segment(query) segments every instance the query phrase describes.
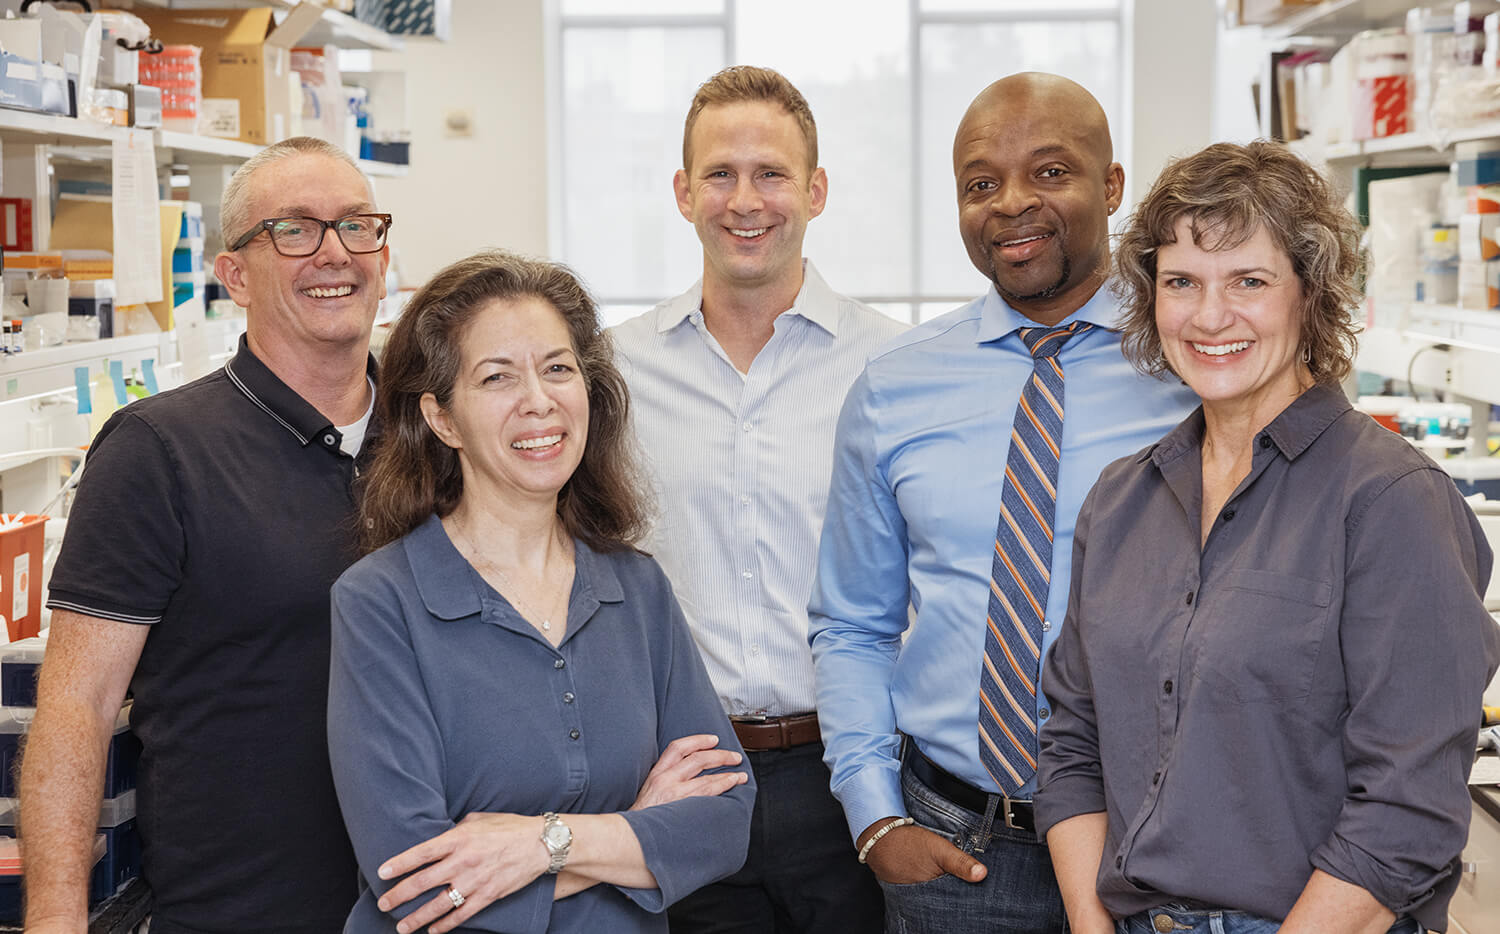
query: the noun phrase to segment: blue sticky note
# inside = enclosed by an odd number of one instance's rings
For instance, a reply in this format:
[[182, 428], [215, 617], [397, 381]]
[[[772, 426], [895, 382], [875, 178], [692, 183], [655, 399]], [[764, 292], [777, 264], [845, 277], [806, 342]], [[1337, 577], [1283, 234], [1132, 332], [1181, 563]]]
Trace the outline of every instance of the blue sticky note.
[[154, 359], [150, 358], [144, 358], [141, 363], [143, 381], [149, 396], [157, 394], [159, 390], [157, 380], [154, 371]]
[[77, 397], [77, 414], [91, 414], [92, 409], [89, 374], [88, 366], [79, 366], [74, 369], [76, 393]]
[[117, 405], [122, 407], [130, 401], [125, 388], [123, 369], [123, 362], [119, 360], [109, 360], [109, 375], [115, 391]]

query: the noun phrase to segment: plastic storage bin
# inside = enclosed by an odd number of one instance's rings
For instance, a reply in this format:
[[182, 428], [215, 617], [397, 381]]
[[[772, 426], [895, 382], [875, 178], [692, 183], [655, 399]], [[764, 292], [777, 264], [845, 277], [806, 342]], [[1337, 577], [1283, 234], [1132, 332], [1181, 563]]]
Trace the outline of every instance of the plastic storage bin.
[[[129, 706], [125, 706], [118, 715], [107, 755], [104, 794], [105, 798], [114, 798], [135, 788], [141, 747], [140, 742], [129, 729]], [[17, 795], [16, 765], [22, 736], [29, 728], [35, 711], [27, 708], [0, 708], [0, 798], [11, 798]]]
[[36, 673], [41, 664], [46, 643], [41, 637], [32, 637], [0, 646], [0, 705], [7, 707], [34, 707], [36, 702]]

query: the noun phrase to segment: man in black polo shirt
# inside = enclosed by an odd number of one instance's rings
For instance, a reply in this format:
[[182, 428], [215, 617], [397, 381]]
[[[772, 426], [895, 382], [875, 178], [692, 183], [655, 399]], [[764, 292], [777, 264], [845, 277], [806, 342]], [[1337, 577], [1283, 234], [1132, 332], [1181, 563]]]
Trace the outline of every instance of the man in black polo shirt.
[[26, 865], [27, 931], [85, 931], [87, 882], [108, 737], [128, 685], [134, 694], [133, 726], [143, 745], [137, 801], [146, 880], [154, 892], [153, 932], [338, 932], [356, 896], [356, 869], [330, 778], [325, 734], [330, 584], [356, 558], [353, 486], [374, 399], [369, 337], [387, 266], [387, 215], [375, 215], [369, 186], [347, 154], [321, 141], [298, 137], [270, 147], [242, 166], [224, 192], [221, 220], [227, 249], [215, 259], [215, 274], [247, 313], [247, 332], [235, 357], [221, 370], [182, 388], [134, 403], [113, 416], [94, 441], [50, 588], [51, 635], [22, 772], [22, 841]]

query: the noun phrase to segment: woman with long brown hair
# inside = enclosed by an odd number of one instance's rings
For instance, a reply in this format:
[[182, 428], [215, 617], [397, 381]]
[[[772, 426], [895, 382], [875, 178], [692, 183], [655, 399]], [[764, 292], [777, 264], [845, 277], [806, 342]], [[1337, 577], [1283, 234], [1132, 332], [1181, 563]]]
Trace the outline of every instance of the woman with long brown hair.
[[392, 333], [384, 354], [378, 403], [382, 432], [360, 511], [369, 553], [335, 584], [329, 711], [330, 754], [344, 815], [365, 887], [345, 929], [351, 932], [471, 929], [494, 931], [665, 931], [665, 905], [739, 867], [744, 858], [754, 788], [669, 585], [654, 561], [634, 548], [644, 517], [627, 443], [628, 396], [590, 298], [568, 269], [498, 252], [477, 255], [446, 268], [418, 292]]

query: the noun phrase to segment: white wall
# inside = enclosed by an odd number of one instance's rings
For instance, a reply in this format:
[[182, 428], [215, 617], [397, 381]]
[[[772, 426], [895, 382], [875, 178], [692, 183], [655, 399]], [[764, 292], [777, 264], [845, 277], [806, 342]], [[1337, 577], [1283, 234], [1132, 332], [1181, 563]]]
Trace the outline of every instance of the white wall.
[[1143, 197], [1169, 158], [1191, 154], [1214, 141], [1213, 119], [1219, 4], [1210, 0], [1134, 0], [1132, 45], [1130, 50], [1131, 108], [1126, 117], [1132, 121], [1128, 160], [1121, 160], [1126, 170], [1127, 208]]
[[[407, 108], [412, 132], [411, 169], [408, 178], [376, 180], [380, 208], [394, 215], [392, 242], [398, 253], [403, 286], [417, 286], [448, 263], [483, 248], [499, 247], [542, 256], [548, 248], [543, 16], [541, 0], [453, 0], [453, 39], [447, 42], [408, 38], [404, 52], [375, 56], [375, 68], [400, 68], [407, 74]], [[466, 110], [472, 123], [472, 136], [452, 136], [444, 128], [447, 113]]]

